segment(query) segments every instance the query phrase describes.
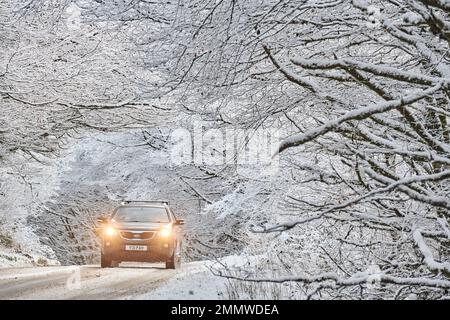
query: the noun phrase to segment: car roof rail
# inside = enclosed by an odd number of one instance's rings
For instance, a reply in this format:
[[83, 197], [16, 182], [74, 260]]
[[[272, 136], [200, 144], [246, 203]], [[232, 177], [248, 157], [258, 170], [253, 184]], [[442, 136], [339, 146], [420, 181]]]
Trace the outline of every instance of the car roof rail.
[[169, 201], [163, 200], [125, 200], [121, 201], [121, 204], [141, 203], [155, 203], [169, 205]]

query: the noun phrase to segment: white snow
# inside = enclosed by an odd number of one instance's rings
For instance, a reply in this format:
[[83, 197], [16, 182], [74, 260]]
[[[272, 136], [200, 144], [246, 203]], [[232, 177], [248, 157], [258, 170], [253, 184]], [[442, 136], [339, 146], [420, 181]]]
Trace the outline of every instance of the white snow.
[[223, 277], [215, 275], [211, 272], [210, 268], [223, 268], [222, 264], [227, 267], [236, 268], [242, 267], [250, 262], [255, 262], [259, 257], [242, 255], [234, 255], [221, 258], [216, 261], [202, 261], [192, 262], [178, 270], [176, 275], [168, 281], [160, 286], [156, 289], [140, 296], [127, 297], [130, 299], [137, 299], [152, 300], [157, 299], [172, 300], [179, 299], [194, 300], [211, 299], [215, 300], [228, 298], [227, 293], [227, 279]]
[[158, 288], [145, 294], [138, 296], [127, 297], [126, 299], [160, 300], [174, 300], [178, 299], [182, 300], [211, 299], [225, 299], [226, 286], [225, 288], [226, 279], [212, 275], [208, 268], [211, 263], [210, 261], [200, 261], [198, 262], [190, 263], [188, 267], [182, 267], [173, 278], [159, 286]]

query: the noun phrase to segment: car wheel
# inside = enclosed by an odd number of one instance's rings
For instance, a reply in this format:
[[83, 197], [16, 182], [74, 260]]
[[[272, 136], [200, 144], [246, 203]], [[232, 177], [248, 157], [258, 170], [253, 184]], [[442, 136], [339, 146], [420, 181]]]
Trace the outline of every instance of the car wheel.
[[102, 253], [101, 254], [101, 268], [108, 268], [112, 266], [112, 260], [107, 257]]
[[178, 250], [176, 254], [176, 261], [175, 259], [176, 264], [176, 268], [180, 268], [181, 266], [181, 248], [182, 244], [180, 243]]
[[[171, 260], [166, 261], [166, 269], [178, 269], [181, 265], [181, 259], [180, 250], [174, 249], [174, 251], [170, 259]], [[177, 246], [174, 247], [177, 248]]]
[[112, 261], [111, 262], [111, 267], [114, 268], [119, 267], [120, 261], [116, 261], [114, 260]]
[[166, 261], [166, 267], [164, 268], [169, 269], [175, 269], [175, 265], [173, 260], [170, 260]]

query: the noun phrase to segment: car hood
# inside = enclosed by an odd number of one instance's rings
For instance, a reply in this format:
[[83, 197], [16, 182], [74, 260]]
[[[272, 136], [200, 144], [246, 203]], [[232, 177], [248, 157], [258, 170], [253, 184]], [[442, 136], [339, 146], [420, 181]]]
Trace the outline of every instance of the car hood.
[[117, 229], [126, 230], [158, 230], [164, 225], [168, 223], [164, 223], [144, 222], [113, 222], [113, 224]]

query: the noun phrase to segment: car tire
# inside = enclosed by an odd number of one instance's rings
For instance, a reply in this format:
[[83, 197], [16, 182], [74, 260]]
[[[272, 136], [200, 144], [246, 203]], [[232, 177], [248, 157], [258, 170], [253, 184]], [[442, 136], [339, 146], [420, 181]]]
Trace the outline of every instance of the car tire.
[[112, 267], [112, 263], [113, 261], [107, 257], [102, 253], [101, 254], [101, 268], [107, 268]]
[[111, 261], [111, 266], [112, 268], [116, 268], [119, 267], [120, 261], [116, 261], [115, 260]]
[[168, 260], [167, 262], [166, 260], [165, 267], [167, 269], [175, 269], [175, 265], [173, 260]]
[[166, 261], [166, 269], [178, 269], [181, 265], [181, 257], [179, 251], [178, 254], [175, 248], [174, 251], [170, 259], [171, 260]]

